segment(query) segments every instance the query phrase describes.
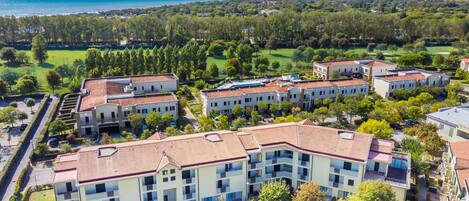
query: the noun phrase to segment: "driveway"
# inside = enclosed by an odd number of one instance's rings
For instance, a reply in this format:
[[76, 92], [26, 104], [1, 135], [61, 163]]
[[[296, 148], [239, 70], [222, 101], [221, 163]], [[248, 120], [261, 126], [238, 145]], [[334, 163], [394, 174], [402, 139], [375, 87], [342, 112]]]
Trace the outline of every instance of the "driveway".
[[193, 125], [194, 129], [197, 129], [198, 127], [198, 123], [195, 117], [191, 111], [188, 107], [184, 107], [185, 115], [184, 117]]
[[27, 146], [22, 147], [23, 149], [18, 151], [19, 156], [19, 160], [12, 163], [12, 171], [8, 171], [5, 175], [7, 181], [12, 181], [9, 183], [0, 184], [0, 196], [1, 200], [8, 200], [10, 196], [14, 193], [16, 182], [18, 180], [21, 170], [25, 168], [30, 162], [29, 155], [33, 152], [33, 147], [39, 135], [44, 128], [47, 122], [48, 117], [51, 115], [53, 105], [57, 102], [57, 98], [52, 95], [50, 101], [46, 103], [45, 107], [47, 107], [47, 109], [42, 116], [39, 116], [38, 119], [40, 119], [40, 123], [33, 126], [32, 130], [35, 131], [34, 135], [27, 137], [23, 143], [27, 143]]

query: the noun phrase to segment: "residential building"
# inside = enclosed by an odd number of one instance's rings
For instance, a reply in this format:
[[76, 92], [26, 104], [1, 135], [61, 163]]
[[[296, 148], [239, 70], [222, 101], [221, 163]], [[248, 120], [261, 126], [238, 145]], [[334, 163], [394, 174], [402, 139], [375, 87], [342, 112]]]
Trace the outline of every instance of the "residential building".
[[131, 126], [127, 118], [130, 113], [139, 113], [145, 116], [150, 112], [155, 111], [162, 113], [168, 112], [176, 118], [178, 114], [178, 101], [173, 92], [178, 89], [178, 78], [173, 74], [164, 74], [162, 75], [147, 75], [124, 77], [115, 77], [92, 79], [87, 79], [83, 81], [79, 98], [76, 106], [73, 112], [76, 120], [76, 127], [80, 135], [89, 135], [93, 133], [110, 132], [117, 132], [123, 128]]
[[379, 180], [389, 183], [399, 200], [404, 200], [406, 192], [410, 187], [410, 157], [405, 154], [393, 152], [394, 145], [392, 141], [374, 139], [372, 135], [316, 126], [306, 120], [298, 123], [287, 123], [244, 128], [237, 131], [219, 131], [170, 137], [159, 134], [146, 140], [83, 148], [76, 153], [58, 156], [54, 170], [54, 184], [57, 201], [70, 200], [90, 201], [94, 200], [149, 201], [157, 200], [172, 201], [181, 200], [214, 201], [221, 197], [228, 201], [242, 201], [258, 196], [263, 183], [270, 181], [283, 181], [293, 189], [297, 189], [302, 183], [311, 182], [317, 183], [329, 200], [344, 197], [356, 191], [360, 183], [365, 180]]
[[336, 75], [343, 76], [363, 77], [364, 79], [371, 80], [374, 76], [385, 75], [388, 71], [397, 69], [397, 64], [381, 60], [367, 60], [363, 59], [361, 60], [343, 60], [339, 61], [319, 62], [314, 63], [313, 71], [316, 75], [322, 79], [334, 79]]
[[460, 64], [460, 68], [465, 71], [469, 71], [469, 58], [465, 58], [461, 60]]
[[429, 86], [431, 87], [438, 86], [442, 87], [447, 85], [449, 82], [449, 76], [433, 72], [413, 69], [408, 70], [390, 71], [389, 75], [378, 76], [374, 77], [373, 86], [375, 92], [383, 98], [387, 98], [393, 95], [393, 91], [397, 89], [413, 90], [418, 87]]
[[449, 200], [465, 201], [469, 201], [468, 189], [469, 185], [469, 141], [461, 141], [459, 142], [449, 143], [448, 148], [448, 152], [443, 155], [444, 163], [442, 163], [442, 172], [444, 177], [448, 179], [449, 188], [448, 191], [450, 198]]
[[346, 79], [348, 80], [312, 81], [298, 81], [288, 82], [276, 81], [265, 84], [261, 84], [260, 86], [239, 88], [204, 90], [201, 91], [202, 106], [203, 113], [206, 115], [210, 114], [210, 111], [215, 110], [222, 113], [231, 114], [234, 105], [240, 105], [245, 110], [249, 108], [256, 110], [258, 109], [257, 104], [262, 101], [266, 103], [270, 109], [270, 104], [277, 103], [284, 101], [288, 101], [304, 109], [311, 109], [315, 99], [334, 98], [339, 94], [346, 96], [355, 95], [359, 93], [368, 94], [368, 83], [362, 80], [356, 80]]
[[438, 132], [441, 137], [447, 141], [450, 142], [469, 140], [469, 105], [461, 106], [448, 108], [444, 108], [440, 109], [436, 112], [427, 114], [426, 122], [435, 124], [438, 128]]

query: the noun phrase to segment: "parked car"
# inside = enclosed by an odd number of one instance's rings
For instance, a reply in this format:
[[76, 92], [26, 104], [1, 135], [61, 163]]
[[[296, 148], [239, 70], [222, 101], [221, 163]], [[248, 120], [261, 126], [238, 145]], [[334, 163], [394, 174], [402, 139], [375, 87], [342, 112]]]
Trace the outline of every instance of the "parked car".
[[59, 143], [58, 144], [58, 139], [56, 138], [50, 138], [47, 143], [49, 147], [57, 147]]
[[7, 132], [10, 132], [12, 128], [10, 125], [6, 125], [1, 129], [3, 129]]
[[405, 126], [410, 126], [408, 127], [413, 126], [418, 124], [420, 123], [416, 120], [411, 119], [407, 119], [403, 122], [405, 122]]
[[20, 131], [24, 131], [27, 127], [29, 125], [25, 124], [21, 124], [20, 127]]
[[177, 124], [176, 121], [172, 121], [170, 124], [171, 127], [176, 128], [177, 128]]

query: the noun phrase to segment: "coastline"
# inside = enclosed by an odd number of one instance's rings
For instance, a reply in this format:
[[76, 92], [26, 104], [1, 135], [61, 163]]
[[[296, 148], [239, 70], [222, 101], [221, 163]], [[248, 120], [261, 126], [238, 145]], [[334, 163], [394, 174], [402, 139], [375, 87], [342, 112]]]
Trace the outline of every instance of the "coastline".
[[68, 0], [73, 2], [62, 2], [58, 3], [53, 0], [44, 0], [44, 2], [36, 2], [32, 3], [26, 2], [22, 2], [28, 0], [19, 0], [19, 2], [15, 2], [15, 0], [11, 0], [6, 2], [0, 3], [0, 17], [14, 16], [15, 17], [42, 16], [67, 15], [92, 14], [98, 14], [102, 12], [106, 12], [118, 10], [137, 9], [142, 9], [155, 8], [165, 6], [186, 4], [200, 2], [205, 2], [205, 0], [125, 0], [121, 1], [97, 0], [93, 2], [88, 1], [84, 2]]

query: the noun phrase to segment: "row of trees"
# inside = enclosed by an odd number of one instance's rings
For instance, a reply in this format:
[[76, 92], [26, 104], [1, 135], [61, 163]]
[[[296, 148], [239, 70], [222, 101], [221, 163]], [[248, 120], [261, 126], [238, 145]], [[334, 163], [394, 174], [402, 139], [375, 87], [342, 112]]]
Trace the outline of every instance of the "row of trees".
[[41, 33], [48, 42], [58, 44], [73, 44], [110, 43], [117, 44], [124, 39], [129, 39], [133, 41], [153, 43], [158, 40], [182, 46], [189, 37], [202, 41], [252, 39], [263, 43], [272, 38], [289, 47], [296, 47], [303, 44], [313, 47], [344, 47], [354, 45], [366, 45], [367, 42], [384, 43], [390, 44], [403, 42], [408, 43], [420, 38], [443, 39], [452, 40], [456, 39], [463, 40], [469, 31], [467, 18], [452, 18], [424, 17], [414, 18], [402, 16], [395, 14], [371, 13], [358, 11], [330, 12], [311, 11], [302, 13], [284, 10], [283, 12], [266, 16], [226, 16], [202, 17], [187, 15], [164, 16], [160, 17], [152, 15], [132, 17], [128, 19], [116, 18], [104, 18], [92, 16], [35, 16], [18, 18], [10, 17], [0, 17], [0, 43], [9, 44], [31, 42], [34, 36]]
[[[300, 185], [296, 193], [292, 196], [290, 192], [290, 187], [286, 184], [282, 182], [270, 182], [263, 185], [259, 194], [258, 200], [261, 201], [322, 201], [326, 200], [325, 193], [321, 192], [320, 186], [314, 183], [307, 183]], [[392, 190], [391, 186], [381, 181], [363, 181], [359, 186], [355, 193], [345, 198], [341, 198], [338, 200], [357, 201], [393, 201], [397, 200], [395, 195]]]
[[[32, 93], [36, 91], [40, 88], [40, 84], [36, 76], [31, 75], [27, 74], [22, 75], [15, 71], [7, 69], [0, 73], [0, 97], [3, 97], [9, 94], [15, 94], [15, 88], [17, 93], [22, 94], [28, 94]], [[58, 74], [55, 70], [51, 70], [46, 73], [46, 79], [48, 86], [52, 91], [53, 94], [57, 88], [62, 84], [62, 79], [59, 73]]]

